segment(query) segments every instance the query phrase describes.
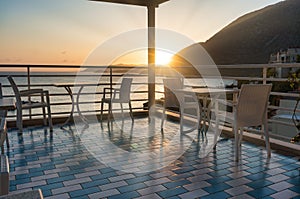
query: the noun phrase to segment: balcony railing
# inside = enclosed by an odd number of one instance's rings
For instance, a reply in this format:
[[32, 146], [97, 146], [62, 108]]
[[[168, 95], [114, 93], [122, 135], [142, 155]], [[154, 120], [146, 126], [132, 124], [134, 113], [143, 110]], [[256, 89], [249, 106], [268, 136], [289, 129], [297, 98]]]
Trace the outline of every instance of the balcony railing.
[[[50, 94], [51, 106], [53, 118], [60, 118], [68, 116], [71, 108], [71, 104], [70, 97], [66, 91], [62, 88], [55, 87], [54, 84], [59, 82], [90, 81], [100, 80], [100, 85], [96, 87], [84, 88], [81, 94], [79, 103], [81, 110], [84, 115], [99, 114], [100, 110], [100, 103], [103, 92], [103, 87], [111, 87], [119, 82], [118, 80], [124, 75], [129, 76], [134, 78], [132, 92], [131, 96], [134, 113], [146, 113], [143, 104], [148, 101], [148, 85], [147, 80], [148, 72], [147, 67], [143, 66], [138, 67], [112, 66], [107, 67], [97, 66], [77, 66], [27, 65], [0, 65], [0, 74], [1, 82], [3, 87], [4, 97], [13, 97], [13, 93], [7, 80], [6, 76], [9, 75], [13, 76], [19, 87], [24, 89], [37, 87], [49, 90]], [[251, 64], [247, 65], [220, 65], [218, 68], [222, 75], [222, 79], [229, 82], [266, 83], [272, 83], [277, 86], [279, 82], [287, 84], [287, 77], [278, 77], [274, 71], [278, 71], [281, 73], [288, 70], [300, 68], [300, 64]], [[300, 94], [296, 93], [274, 90], [271, 94], [271, 98], [269, 108], [269, 113], [276, 115], [276, 111], [283, 110], [293, 112], [294, 107], [279, 107], [279, 99], [289, 98], [294, 100], [298, 98]], [[269, 118], [271, 134], [274, 138], [288, 141], [291, 137], [286, 136], [284, 133], [280, 134], [272, 132], [272, 125], [277, 124], [294, 127], [294, 125], [291, 120], [277, 120], [270, 116]], [[161, 74], [158, 74], [156, 82], [156, 99], [163, 97], [162, 88]], [[41, 112], [32, 112], [32, 118], [41, 118]], [[15, 112], [9, 112], [9, 120], [15, 120]], [[201, 79], [202, 78], [195, 76], [186, 78], [192, 81]], [[77, 97], [78, 88], [74, 87], [74, 97]], [[252, 132], [257, 133], [256, 129], [251, 129]], [[217, 77], [212, 76], [209, 78], [213, 79]], [[29, 118], [29, 113], [24, 115]], [[296, 112], [300, 112], [297, 108]]]

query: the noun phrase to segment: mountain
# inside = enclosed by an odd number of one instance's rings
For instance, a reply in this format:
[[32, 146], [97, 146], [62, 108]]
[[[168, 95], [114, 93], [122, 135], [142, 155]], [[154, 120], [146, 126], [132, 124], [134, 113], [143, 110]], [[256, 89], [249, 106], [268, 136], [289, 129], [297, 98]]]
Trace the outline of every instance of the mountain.
[[201, 44], [208, 52], [216, 64], [257, 64], [268, 63], [270, 54], [278, 52], [281, 49], [286, 49], [290, 47], [300, 47], [300, 0], [287, 0], [250, 13], [243, 16], [234, 21], [205, 42]]

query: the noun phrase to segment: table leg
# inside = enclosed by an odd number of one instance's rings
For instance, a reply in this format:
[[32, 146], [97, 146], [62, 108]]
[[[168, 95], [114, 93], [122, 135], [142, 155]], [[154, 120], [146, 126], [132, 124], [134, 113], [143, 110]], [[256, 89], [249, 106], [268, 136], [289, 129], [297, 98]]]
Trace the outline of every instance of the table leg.
[[76, 100], [76, 105], [78, 113], [82, 121], [87, 125], [88, 125], [88, 121], [86, 117], [84, 116], [83, 115], [80, 110], [79, 103], [79, 98], [82, 90], [84, 86], [81, 86], [78, 92]]
[[64, 87], [65, 89], [68, 93], [70, 97], [71, 101], [71, 109], [70, 114], [66, 121], [61, 125], [64, 126], [69, 123], [72, 117], [73, 117], [74, 109], [74, 98], [72, 90], [69, 86], [66, 86]]
[[68, 94], [69, 94], [71, 101], [71, 109], [70, 114], [66, 121], [62, 124], [62, 127], [69, 123], [74, 114], [75, 104], [80, 118], [86, 125], [88, 125], [88, 121], [87, 119], [82, 113], [80, 109], [79, 102], [79, 98], [82, 91], [84, 87], [84, 85], [81, 85], [77, 94], [76, 100], [75, 102], [74, 95], [74, 94], [71, 88], [72, 86], [65, 85], [64, 87]]
[[203, 113], [200, 114], [203, 114], [203, 123], [201, 127], [201, 132], [206, 134], [207, 131], [206, 122], [209, 122], [209, 111], [208, 96], [206, 95], [202, 97], [203, 105]]

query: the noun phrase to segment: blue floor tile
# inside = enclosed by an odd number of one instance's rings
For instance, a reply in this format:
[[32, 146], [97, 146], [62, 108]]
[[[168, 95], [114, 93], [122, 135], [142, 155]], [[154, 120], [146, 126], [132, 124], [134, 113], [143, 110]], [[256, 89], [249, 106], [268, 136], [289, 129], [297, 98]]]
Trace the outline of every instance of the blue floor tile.
[[130, 179], [124, 180], [129, 184], [135, 184], [141, 182], [143, 182], [153, 179], [152, 177], [147, 175], [148, 176], [142, 176]]
[[261, 180], [254, 181], [247, 184], [247, 186], [248, 186], [254, 189], [262, 188], [270, 185], [273, 184], [273, 183], [265, 179], [259, 179]]
[[300, 194], [300, 186], [298, 185], [296, 185], [290, 188], [289, 189], [299, 194]]
[[228, 181], [232, 179], [233, 178], [231, 178], [227, 176], [220, 176], [222, 177], [213, 178], [206, 180], [208, 183], [212, 184], [216, 184]]
[[52, 183], [63, 182], [68, 180], [72, 180], [76, 178], [75, 177], [74, 175], [70, 175], [68, 176], [60, 177], [50, 178], [52, 179], [47, 179], [47, 183], [51, 184]]
[[99, 186], [106, 184], [110, 183], [109, 182], [109, 180], [107, 179], [101, 179], [99, 180], [94, 180], [90, 182], [82, 183], [81, 185], [84, 189], [92, 187]]
[[209, 193], [214, 193], [226, 190], [226, 189], [230, 189], [232, 187], [224, 183], [220, 183], [218, 184], [214, 184], [211, 186], [203, 188], [203, 189]]
[[220, 199], [222, 198], [223, 199], [232, 197], [230, 195], [225, 192], [219, 192], [211, 194], [201, 197], [201, 199]]
[[[294, 185], [288, 190], [300, 194], [299, 187], [300, 183], [298, 159], [273, 152], [270, 162], [266, 161], [264, 149], [243, 141], [242, 147], [243, 158], [240, 165], [233, 162], [234, 155], [232, 146], [233, 140], [229, 138], [221, 138], [217, 145], [216, 150], [210, 153], [204, 158], [199, 158], [199, 146], [197, 141], [193, 141], [188, 149], [176, 160], [167, 166], [148, 173], [129, 173], [112, 168], [99, 161], [89, 152], [76, 132], [75, 126], [71, 125], [72, 133], [55, 126], [52, 138], [45, 134], [42, 128], [33, 128], [25, 130], [22, 137], [18, 137], [14, 130], [9, 131], [11, 146], [7, 155], [11, 159], [10, 172], [10, 192], [21, 191], [28, 188], [41, 189], [45, 197], [52, 196], [56, 197], [66, 191], [69, 197], [74, 198], [118, 198], [131, 198], [145, 196], [150, 193], [163, 198], [179, 198], [187, 193], [200, 194], [202, 198], [228, 198], [232, 197], [227, 190], [235, 188], [226, 183], [244, 178], [248, 181], [244, 185], [255, 190], [243, 194], [256, 198], [269, 198], [277, 192], [269, 187], [273, 182], [265, 180], [273, 175], [281, 174], [287, 177], [286, 182]], [[146, 137], [134, 136], [130, 140], [128, 135], [113, 134], [111, 142], [117, 147], [125, 151], [133, 151], [137, 152], [150, 145], [153, 152], [162, 145], [169, 143], [168, 136], [172, 137], [179, 125], [172, 122], [172, 128], [166, 130], [163, 138], [160, 133], [150, 139]], [[100, 127], [91, 125], [85, 132], [92, 137], [100, 132], [94, 130]], [[142, 118], [141, 127], [149, 120]], [[101, 134], [108, 134], [108, 130], [104, 128]], [[126, 174], [130, 175], [130, 179], [123, 179]], [[40, 179], [36, 182], [32, 182], [32, 179]], [[134, 125], [140, 122], [137, 118]], [[237, 194], [237, 198], [242, 196]], [[45, 185], [37, 185], [46, 183]]]
[[181, 181], [176, 181], [165, 183], [162, 185], [169, 189], [174, 188], [180, 186], [186, 185], [191, 183], [190, 181], [186, 180], [179, 180]]
[[141, 196], [135, 191], [131, 191], [133, 192], [129, 192], [116, 195], [108, 197], [108, 199], [128, 199], [135, 198]]
[[121, 193], [125, 193], [134, 191], [140, 189], [144, 188], [147, 186], [143, 183], [138, 183], [136, 184], [128, 185], [121, 187], [118, 188], [118, 189]]
[[73, 191], [69, 192], [69, 194], [72, 198], [75, 197], [83, 196], [94, 193], [98, 192], [101, 190], [97, 187], [91, 187], [89, 188], [88, 188], [80, 190]]
[[181, 187], [175, 187], [177, 188], [168, 189], [164, 191], [158, 192], [158, 195], [162, 197], [163, 198], [168, 198], [170, 197], [179, 195], [187, 192], [187, 190]]
[[261, 173], [252, 174], [245, 177], [248, 178], [250, 180], [255, 181], [263, 179], [265, 179], [271, 176], [271, 175], [268, 174], [263, 172], [259, 172]]
[[115, 171], [111, 172], [102, 174], [98, 174], [90, 177], [92, 178], [90, 179], [95, 180], [104, 179], [112, 177], [116, 177], [117, 175]]
[[249, 192], [247, 193], [253, 197], [258, 198], [262, 198], [273, 194], [277, 192], [276, 191], [266, 187], [262, 187], [264, 188], [259, 188]]

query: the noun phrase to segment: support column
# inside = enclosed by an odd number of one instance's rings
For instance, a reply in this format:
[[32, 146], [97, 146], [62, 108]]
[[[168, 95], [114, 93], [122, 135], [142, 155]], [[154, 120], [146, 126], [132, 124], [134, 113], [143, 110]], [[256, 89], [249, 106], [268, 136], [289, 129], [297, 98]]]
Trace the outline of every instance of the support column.
[[147, 7], [148, 11], [148, 109], [150, 112], [150, 108], [155, 104], [155, 6], [151, 5], [150, 5]]

